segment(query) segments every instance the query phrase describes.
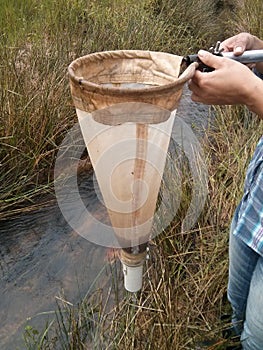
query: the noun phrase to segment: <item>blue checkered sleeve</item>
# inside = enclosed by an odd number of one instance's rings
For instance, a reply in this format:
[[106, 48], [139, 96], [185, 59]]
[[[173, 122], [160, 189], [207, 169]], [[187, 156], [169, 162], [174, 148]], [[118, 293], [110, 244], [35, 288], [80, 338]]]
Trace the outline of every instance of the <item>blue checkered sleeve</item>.
[[258, 253], [263, 256], [263, 136], [258, 144], [253, 157], [248, 168], [245, 181], [244, 193], [237, 211], [237, 221], [236, 226], [233, 231], [233, 234], [239, 237], [249, 246]]

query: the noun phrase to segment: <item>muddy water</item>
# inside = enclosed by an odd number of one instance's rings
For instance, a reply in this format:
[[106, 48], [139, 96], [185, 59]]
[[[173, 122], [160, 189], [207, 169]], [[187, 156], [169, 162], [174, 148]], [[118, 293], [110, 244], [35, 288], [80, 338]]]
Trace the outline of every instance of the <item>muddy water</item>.
[[[54, 205], [50, 207], [7, 221], [0, 222], [0, 350], [24, 350], [21, 338], [26, 324], [28, 323], [27, 318], [31, 318], [30, 323], [36, 327], [44, 327], [48, 314], [56, 309], [56, 296], [63, 294], [69, 302], [74, 303], [81, 299], [93, 285], [94, 280], [99, 273], [103, 271], [97, 281], [97, 285], [105, 285], [105, 281], [110, 281], [110, 273], [105, 270], [107, 249], [91, 243], [75, 233], [65, 221], [58, 207]], [[191, 103], [189, 90], [185, 89], [177, 114], [189, 124], [198, 135], [206, 128], [209, 117], [209, 109], [205, 106]], [[84, 190], [88, 201], [97, 213], [101, 211], [100, 203], [96, 198], [96, 194], [92, 187], [92, 179], [87, 179]], [[93, 226], [89, 226], [90, 231]]]

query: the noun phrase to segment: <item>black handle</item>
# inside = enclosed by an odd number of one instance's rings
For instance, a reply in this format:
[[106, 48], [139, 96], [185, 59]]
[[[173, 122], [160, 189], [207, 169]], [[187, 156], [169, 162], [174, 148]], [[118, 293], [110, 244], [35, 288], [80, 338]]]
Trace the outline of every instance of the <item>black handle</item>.
[[[245, 51], [242, 55], [236, 55], [235, 56], [233, 52], [214, 52], [213, 54], [217, 56], [225, 57], [239, 62], [245, 64], [260, 62], [263, 62], [263, 50], [247, 50], [249, 51]], [[214, 70], [214, 69], [204, 64], [199, 58], [197, 54], [193, 54], [183, 57], [183, 61], [188, 67], [191, 63], [195, 62], [199, 62], [198, 70], [205, 72], [210, 72]]]
[[203, 72], [210, 72], [214, 70], [214, 68], [212, 68], [204, 64], [199, 58], [197, 54], [193, 54], [186, 56], [183, 58], [183, 62], [188, 66], [192, 63], [195, 62], [199, 63], [198, 67], [197, 69]]

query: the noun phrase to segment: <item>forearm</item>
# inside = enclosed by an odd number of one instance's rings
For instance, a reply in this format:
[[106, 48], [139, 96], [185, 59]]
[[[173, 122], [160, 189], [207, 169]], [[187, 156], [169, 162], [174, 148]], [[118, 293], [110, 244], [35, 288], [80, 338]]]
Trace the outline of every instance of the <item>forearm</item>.
[[259, 78], [255, 76], [255, 79], [251, 80], [250, 84], [246, 88], [247, 92], [246, 96], [247, 96], [244, 102], [248, 108], [250, 110], [255, 113], [261, 118], [263, 118], [263, 81]]

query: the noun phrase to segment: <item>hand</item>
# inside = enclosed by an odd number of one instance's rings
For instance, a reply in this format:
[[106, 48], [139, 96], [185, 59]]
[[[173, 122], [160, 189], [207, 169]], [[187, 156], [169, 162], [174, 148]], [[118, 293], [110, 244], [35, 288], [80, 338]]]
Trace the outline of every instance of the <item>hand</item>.
[[[246, 66], [240, 63], [225, 57], [219, 57], [208, 52], [201, 50], [198, 54], [201, 61], [208, 66], [215, 69], [209, 73], [203, 73], [197, 70], [193, 78], [189, 83], [189, 88], [192, 92], [192, 101], [199, 102], [212, 105], [225, 105], [244, 104], [252, 111], [263, 117], [263, 81], [259, 78]], [[242, 54], [245, 50], [258, 49], [263, 49], [263, 41], [256, 37], [248, 33], [241, 33], [228, 39], [221, 43], [221, 47], [226, 51], [232, 51], [238, 55]], [[261, 62], [256, 65], [257, 70], [263, 73], [263, 63]]]
[[251, 87], [248, 83], [254, 79], [254, 74], [244, 65], [228, 58], [220, 57], [214, 55], [208, 52], [201, 50], [198, 54], [201, 61], [215, 70], [209, 73], [204, 73], [197, 71], [192, 79], [189, 83], [189, 88], [192, 92], [192, 100], [196, 102], [201, 102], [207, 104], [217, 104], [221, 105], [236, 104], [246, 104], [248, 96], [249, 96]]
[[263, 41], [249, 33], [244, 32], [234, 36], [227, 39], [221, 43], [220, 48], [223, 48], [225, 52], [226, 51], [233, 51], [235, 55], [240, 55], [246, 50], [254, 50], [263, 49]]
[[[227, 39], [221, 43], [220, 48], [223, 48], [225, 52], [226, 51], [233, 51], [234, 54], [238, 56], [239, 55], [243, 54], [244, 51], [249, 50], [256, 50], [263, 49], [263, 41], [258, 38], [250, 33], [245, 33], [245, 32], [234, 36]], [[256, 67], [256, 68], [259, 72], [263, 73], [263, 64], [261, 61], [260, 63], [254, 64], [250, 64], [246, 65], [250, 68], [252, 68]]]

